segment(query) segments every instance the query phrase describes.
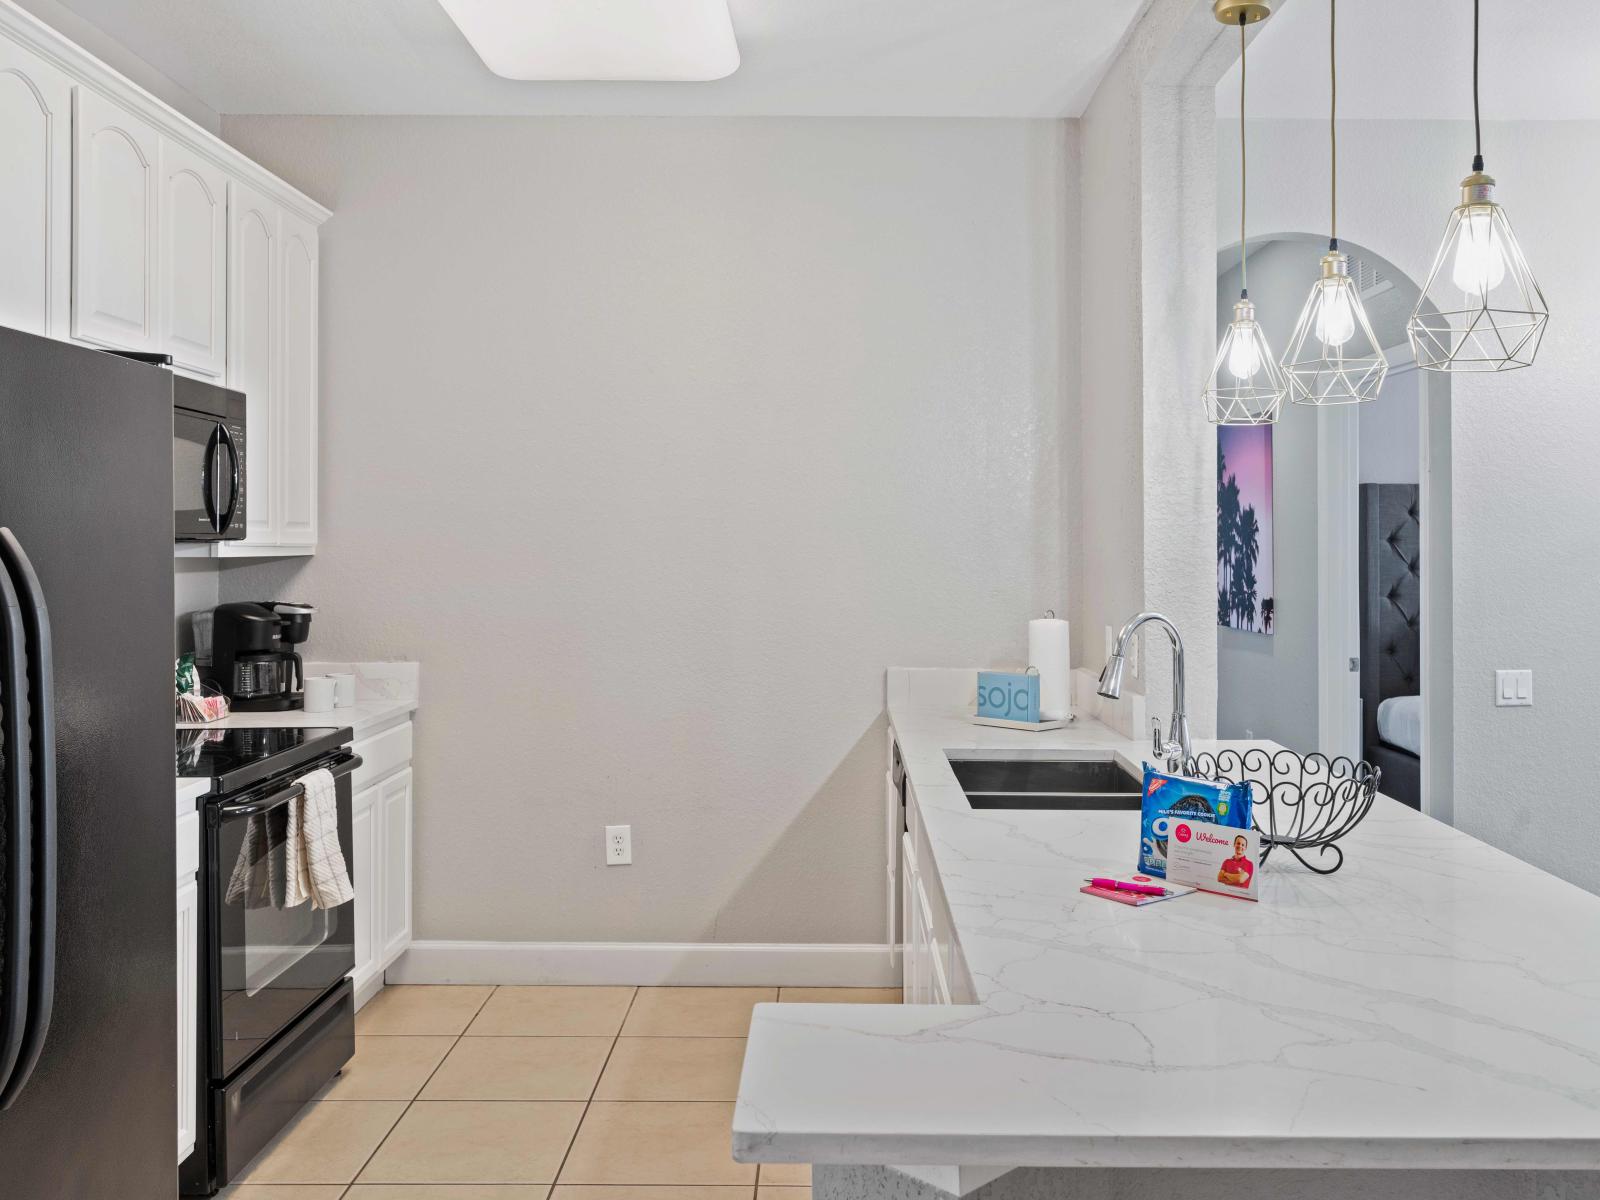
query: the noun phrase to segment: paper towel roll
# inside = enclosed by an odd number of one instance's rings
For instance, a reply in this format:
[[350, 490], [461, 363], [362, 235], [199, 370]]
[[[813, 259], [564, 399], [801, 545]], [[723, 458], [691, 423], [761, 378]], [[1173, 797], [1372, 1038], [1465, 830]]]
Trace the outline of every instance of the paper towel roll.
[[1038, 670], [1040, 678], [1040, 715], [1042, 720], [1062, 720], [1070, 716], [1070, 627], [1066, 620], [1048, 617], [1030, 620], [1028, 628], [1028, 665]]

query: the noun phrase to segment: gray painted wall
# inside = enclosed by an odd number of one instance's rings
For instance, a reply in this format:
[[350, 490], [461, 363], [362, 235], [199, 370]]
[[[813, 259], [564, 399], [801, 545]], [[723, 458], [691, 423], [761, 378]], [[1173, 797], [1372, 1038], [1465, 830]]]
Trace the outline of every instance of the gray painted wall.
[[1392, 369], [1382, 387], [1382, 402], [1363, 405], [1358, 409], [1359, 477], [1361, 483], [1418, 483], [1420, 470], [1419, 380], [1417, 370], [1409, 365], [1402, 369]]
[[[1221, 737], [1265, 737], [1305, 753], [1318, 748], [1317, 427], [1313, 410], [1287, 405], [1273, 432], [1274, 478], [1274, 633], [1270, 636], [1218, 627], [1218, 732]], [[1248, 262], [1249, 291], [1273, 354], [1282, 356], [1318, 269], [1323, 247], [1315, 242], [1274, 241], [1251, 253]], [[1231, 320], [1240, 291], [1240, 269], [1236, 264], [1217, 280], [1217, 337]]]
[[[884, 667], [1021, 662], [1028, 616], [1065, 608], [1060, 414], [1071, 404], [1077, 364], [1062, 359], [1078, 286], [1073, 126], [1059, 121], [227, 118], [228, 140], [335, 210], [323, 231], [321, 541], [315, 559], [226, 567], [223, 596], [292, 595], [320, 606], [310, 650], [328, 658], [416, 657], [423, 665], [423, 705], [417, 729], [416, 922], [419, 939], [869, 942], [883, 938]], [[602, 867], [602, 826], [632, 823], [635, 866]]]

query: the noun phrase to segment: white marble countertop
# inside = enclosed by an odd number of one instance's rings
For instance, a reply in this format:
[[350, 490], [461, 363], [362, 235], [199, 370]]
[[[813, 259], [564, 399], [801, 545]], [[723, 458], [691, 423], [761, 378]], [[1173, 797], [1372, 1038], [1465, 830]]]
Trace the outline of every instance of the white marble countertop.
[[973, 811], [944, 758], [950, 749], [1075, 750], [1116, 756], [1136, 768], [1148, 748], [1091, 721], [1048, 734], [975, 727], [956, 711], [918, 711], [892, 700], [890, 710], [979, 1003], [969, 1006], [758, 1005], [752, 1022], [733, 1128], [734, 1156], [743, 1161], [997, 1166], [1597, 1168], [1600, 1158], [1600, 899], [1384, 797], [1344, 843], [1347, 864], [1334, 876], [1318, 877], [1284, 854], [1263, 867], [1259, 905], [1204, 893], [1136, 910], [1080, 894], [1083, 877], [1133, 866], [1137, 813]]

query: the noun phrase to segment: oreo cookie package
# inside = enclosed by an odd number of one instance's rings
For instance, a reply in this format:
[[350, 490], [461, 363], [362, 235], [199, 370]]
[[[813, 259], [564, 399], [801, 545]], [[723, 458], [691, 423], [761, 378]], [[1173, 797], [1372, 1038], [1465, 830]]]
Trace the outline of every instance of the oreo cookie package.
[[1160, 772], [1145, 763], [1142, 799], [1142, 815], [1139, 866], [1142, 873], [1165, 878], [1169, 830], [1183, 818], [1239, 829], [1250, 829], [1252, 797], [1249, 783], [1223, 784]]

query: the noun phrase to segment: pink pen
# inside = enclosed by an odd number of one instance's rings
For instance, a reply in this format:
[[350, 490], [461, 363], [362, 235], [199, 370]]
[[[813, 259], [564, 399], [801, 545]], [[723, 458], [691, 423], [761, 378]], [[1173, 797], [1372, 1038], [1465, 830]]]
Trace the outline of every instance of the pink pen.
[[1165, 896], [1168, 891], [1163, 887], [1130, 883], [1110, 878], [1098, 877], [1086, 880], [1093, 886], [1111, 890], [1147, 895]]

